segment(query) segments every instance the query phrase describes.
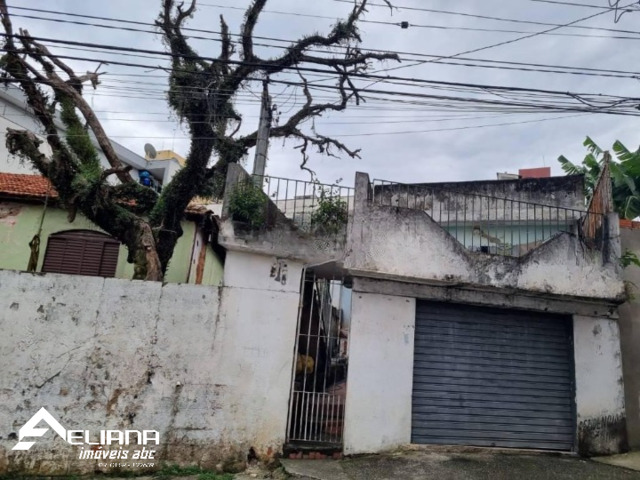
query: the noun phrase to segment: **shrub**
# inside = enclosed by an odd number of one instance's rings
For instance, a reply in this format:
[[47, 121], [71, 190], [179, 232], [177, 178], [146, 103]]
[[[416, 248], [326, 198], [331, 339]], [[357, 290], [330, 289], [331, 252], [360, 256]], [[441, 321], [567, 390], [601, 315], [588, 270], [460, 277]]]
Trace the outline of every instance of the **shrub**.
[[261, 189], [249, 181], [245, 183], [238, 184], [230, 195], [229, 204], [229, 212], [234, 220], [247, 223], [252, 228], [259, 228], [264, 225], [266, 209], [268, 200], [266, 196]]
[[322, 188], [320, 191], [317, 207], [311, 215], [311, 225], [314, 231], [327, 234], [336, 234], [347, 224], [348, 218], [348, 207], [347, 202], [341, 199], [338, 193], [329, 188]]

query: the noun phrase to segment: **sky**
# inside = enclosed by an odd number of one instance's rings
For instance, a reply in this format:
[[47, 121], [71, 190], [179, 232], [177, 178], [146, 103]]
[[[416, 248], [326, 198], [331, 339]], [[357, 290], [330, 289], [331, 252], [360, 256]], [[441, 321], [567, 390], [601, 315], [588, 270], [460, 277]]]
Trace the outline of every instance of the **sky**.
[[[640, 11], [627, 13], [616, 21], [616, 13], [584, 6], [609, 6], [609, 0], [570, 0], [579, 6], [532, 0], [391, 0], [398, 8], [392, 12], [379, 0], [374, 0], [360, 27], [364, 49], [399, 51], [402, 62], [389, 61], [371, 64], [370, 72], [416, 79], [634, 97], [640, 97], [640, 78], [617, 78], [460, 66], [465, 61], [446, 57], [508, 41], [513, 42], [461, 56], [465, 58], [574, 67], [578, 73], [594, 69], [638, 72], [640, 48]], [[455, 111], [414, 98], [364, 93], [366, 102], [316, 120], [312, 127], [322, 135], [333, 136], [353, 149], [360, 149], [360, 160], [341, 153], [337, 159], [312, 151], [309, 164], [322, 182], [352, 186], [356, 170], [368, 173], [373, 178], [401, 182], [432, 182], [495, 179], [497, 172], [516, 172], [521, 168], [550, 166], [554, 175], [563, 175], [556, 158], [561, 154], [578, 163], [585, 155], [584, 139], [588, 135], [605, 149], [618, 139], [634, 150], [640, 145], [640, 116], [555, 112], [521, 113], [489, 112], [468, 107], [465, 111]], [[99, 59], [148, 65], [147, 69], [112, 64], [101, 67], [103, 83], [95, 91], [87, 87], [85, 94], [111, 138], [143, 156], [145, 143], [152, 143], [157, 150], [171, 149], [186, 157], [189, 147], [188, 135], [169, 110], [164, 93], [167, 87], [167, 57], [149, 54], [125, 54], [45, 42], [54, 53], [88, 60], [64, 60], [78, 72], [96, 69]], [[15, 28], [26, 28], [32, 36], [152, 50], [164, 50], [159, 34], [122, 30], [122, 26], [153, 32], [155, 27], [122, 23], [121, 19], [151, 24], [159, 12], [161, 0], [55, 0], [8, 0]], [[337, 0], [269, 0], [255, 30], [256, 42], [279, 46], [313, 32], [328, 33], [337, 19], [346, 17], [353, 3]], [[219, 55], [219, 16], [223, 14], [233, 34], [240, 31], [243, 12], [250, 0], [202, 0], [187, 27], [209, 31], [191, 34], [209, 39], [192, 39], [193, 45], [201, 55], [213, 57]], [[308, 180], [309, 174], [299, 168], [301, 157], [297, 140], [272, 139], [266, 173], [273, 176]], [[240, 134], [253, 132], [258, 126], [261, 82], [250, 82], [236, 99], [244, 120]], [[301, 90], [272, 82], [271, 94], [283, 122], [304, 101]], [[364, 81], [358, 85], [388, 91], [444, 95], [462, 95], [456, 92], [435, 90], [426, 85], [412, 86]], [[554, 28], [549, 26], [500, 21], [479, 16], [563, 25], [577, 23], [518, 41], [520, 37]], [[20, 10], [14, 6], [115, 19], [106, 20]], [[279, 48], [258, 45], [255, 52], [264, 59], [282, 52]], [[332, 91], [315, 91], [321, 101], [337, 99]], [[290, 72], [272, 80], [297, 81]], [[494, 93], [484, 93], [482, 98], [505, 99]], [[251, 169], [254, 155], [251, 151], [245, 168]], [[409, 21], [410, 27], [404, 30], [397, 24]], [[433, 60], [415, 65], [416, 58]], [[576, 21], [604, 11], [592, 19]], [[69, 21], [94, 23], [80, 26]]]

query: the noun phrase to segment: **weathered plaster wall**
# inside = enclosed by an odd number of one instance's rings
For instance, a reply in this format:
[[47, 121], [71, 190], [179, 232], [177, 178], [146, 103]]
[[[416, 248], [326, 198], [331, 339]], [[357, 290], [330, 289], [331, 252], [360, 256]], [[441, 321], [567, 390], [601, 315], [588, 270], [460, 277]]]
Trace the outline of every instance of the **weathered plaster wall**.
[[[512, 292], [520, 291], [596, 299], [621, 301], [625, 293], [618, 261], [604, 261], [602, 252], [587, 248], [573, 235], [565, 233], [555, 237], [527, 255], [518, 258], [469, 252], [423, 211], [370, 204], [366, 199], [369, 184], [367, 175], [358, 174], [356, 181], [356, 204], [353, 221], [350, 226], [344, 267], [355, 275], [429, 283], [498, 288]], [[613, 229], [609, 249], [616, 252], [620, 249], [617, 230]]]
[[98, 467], [95, 460], [78, 460], [79, 449], [63, 442], [49, 432], [28, 452], [12, 451], [17, 431], [40, 407], [46, 407], [66, 428], [91, 429], [152, 429], [160, 431], [162, 444], [156, 459], [171, 463], [196, 464], [212, 468], [221, 461], [244, 460], [250, 447], [265, 457], [280, 451], [285, 438], [288, 400], [292, 367], [301, 265], [287, 263], [287, 281], [275, 280], [270, 271], [278, 259], [230, 253], [227, 259], [231, 267], [246, 269], [242, 274], [228, 274], [224, 288], [49, 274], [45, 275], [0, 271], [0, 438], [0, 474], [9, 472], [46, 474], [91, 473]]
[[359, 293], [354, 291], [352, 295], [351, 327], [350, 331], [348, 384], [346, 402], [344, 440], [344, 450], [346, 454], [378, 452], [409, 444], [411, 440], [411, 397], [412, 391], [415, 318], [415, 299], [383, 295]]
[[[43, 209], [43, 205], [35, 204], [0, 201], [0, 268], [14, 270], [25, 270], [29, 259], [30, 252], [29, 243], [38, 230]], [[38, 263], [38, 272], [42, 268], [49, 235], [59, 232], [72, 229], [83, 229], [97, 231], [103, 231], [82, 215], [78, 215], [72, 224], [68, 222], [66, 210], [52, 206], [47, 209], [43, 223], [41, 236], [40, 255]], [[172, 259], [169, 265], [165, 281], [169, 283], [183, 283], [187, 281], [189, 270], [189, 260], [193, 243], [195, 228], [194, 222], [185, 221], [182, 225], [184, 232], [183, 236], [179, 239]], [[116, 278], [129, 279], [133, 277], [133, 265], [127, 262], [127, 248], [121, 244], [116, 271]], [[219, 261], [215, 258], [209, 261], [210, 268], [203, 284], [216, 285], [220, 284], [222, 279], [222, 270]], [[215, 257], [212, 251], [208, 255]]]
[[578, 430], [578, 451], [584, 455], [618, 453], [627, 449], [627, 441], [619, 329], [616, 320], [582, 316], [573, 316], [577, 420]]
[[[625, 269], [623, 274], [626, 281], [630, 282], [629, 287], [632, 297], [625, 303], [619, 307], [619, 322], [624, 380], [627, 424], [630, 449], [640, 449], [640, 289], [640, 267], [630, 266]], [[640, 230], [621, 229], [622, 251], [629, 250], [640, 255]]]

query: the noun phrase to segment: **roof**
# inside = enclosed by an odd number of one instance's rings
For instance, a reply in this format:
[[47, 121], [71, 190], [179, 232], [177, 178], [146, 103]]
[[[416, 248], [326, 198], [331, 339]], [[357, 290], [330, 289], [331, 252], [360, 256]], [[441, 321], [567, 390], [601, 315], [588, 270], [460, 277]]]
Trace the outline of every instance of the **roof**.
[[38, 175], [28, 174], [0, 173], [0, 196], [30, 199], [45, 199], [48, 192], [50, 198], [57, 198], [58, 194], [45, 177]]
[[[39, 175], [29, 174], [0, 173], [0, 197], [6, 197], [18, 199], [45, 199], [49, 191], [49, 198], [57, 198], [58, 194], [45, 177]], [[191, 201], [185, 210], [185, 213], [199, 216], [207, 214], [209, 210], [205, 205], [196, 201]]]
[[620, 219], [620, 228], [627, 229], [640, 229], [640, 222], [626, 219]]

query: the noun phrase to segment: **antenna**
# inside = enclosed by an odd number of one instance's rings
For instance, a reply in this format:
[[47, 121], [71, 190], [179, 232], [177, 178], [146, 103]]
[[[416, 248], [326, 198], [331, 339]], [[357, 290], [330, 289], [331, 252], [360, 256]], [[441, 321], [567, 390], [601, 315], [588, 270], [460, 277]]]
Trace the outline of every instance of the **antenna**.
[[147, 142], [144, 146], [144, 150], [147, 157], [151, 159], [155, 159], [157, 155], [157, 152], [155, 148], [152, 144], [148, 143]]

